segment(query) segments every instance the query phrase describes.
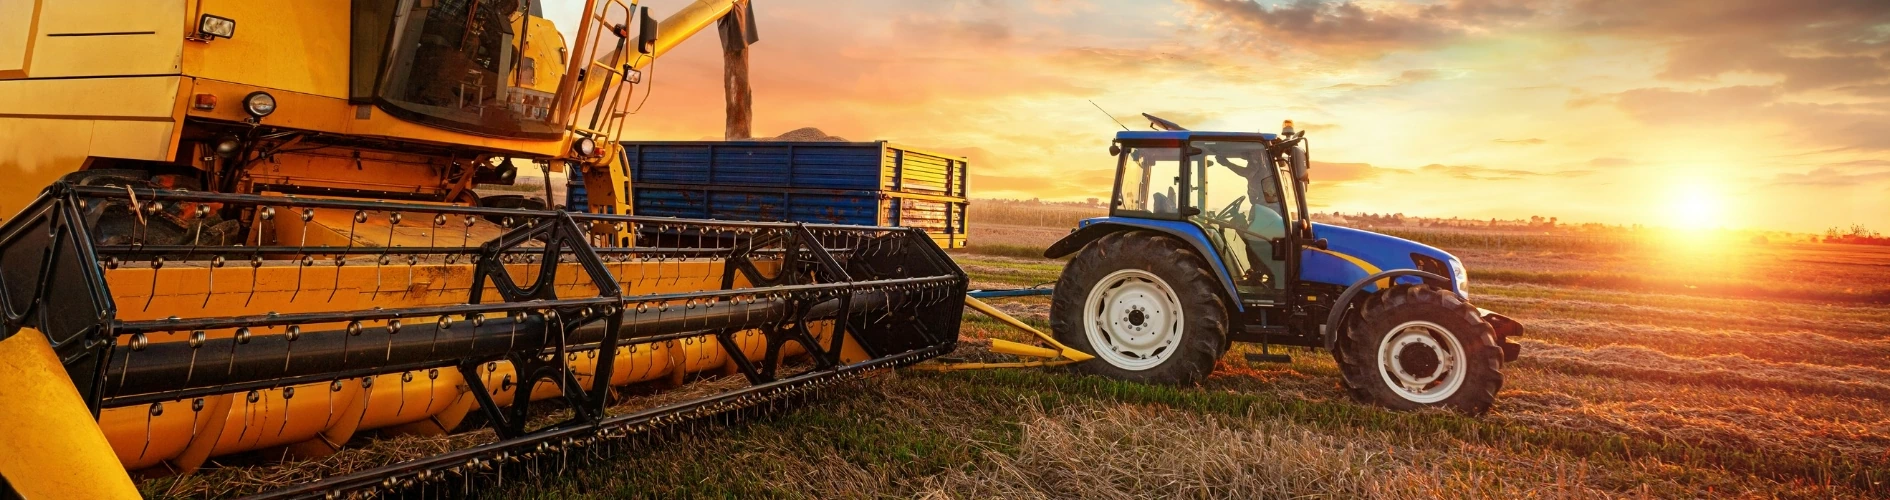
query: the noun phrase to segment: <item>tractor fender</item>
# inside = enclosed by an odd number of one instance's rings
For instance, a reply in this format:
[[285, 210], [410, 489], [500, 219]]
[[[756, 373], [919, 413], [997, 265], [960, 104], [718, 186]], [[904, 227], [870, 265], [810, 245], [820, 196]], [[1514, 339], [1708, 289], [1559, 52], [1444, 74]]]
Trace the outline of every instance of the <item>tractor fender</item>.
[[1339, 330], [1354, 301], [1359, 298], [1366, 288], [1374, 286], [1377, 281], [1409, 276], [1413, 276], [1433, 284], [1441, 284], [1446, 290], [1450, 290], [1450, 279], [1435, 274], [1414, 269], [1398, 269], [1378, 273], [1360, 280], [1350, 285], [1332, 304], [1322, 330], [1325, 346], [1329, 351], [1335, 348]]
[[1233, 285], [1233, 281], [1217, 251], [1209, 244], [1200, 228], [1188, 222], [1140, 219], [1110, 218], [1088, 219], [1076, 230], [1049, 246], [1044, 253], [1046, 258], [1060, 258], [1074, 254], [1092, 242], [1108, 235], [1124, 231], [1145, 230], [1173, 236], [1191, 245], [1213, 269], [1225, 295], [1236, 311], [1245, 310]]

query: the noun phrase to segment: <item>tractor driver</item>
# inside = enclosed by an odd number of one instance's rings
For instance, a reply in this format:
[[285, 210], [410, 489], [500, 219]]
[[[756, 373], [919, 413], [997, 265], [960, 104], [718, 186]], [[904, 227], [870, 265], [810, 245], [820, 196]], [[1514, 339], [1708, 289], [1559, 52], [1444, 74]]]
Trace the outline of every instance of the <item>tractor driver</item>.
[[1277, 169], [1271, 167], [1267, 153], [1263, 150], [1219, 155], [1218, 163], [1248, 181], [1247, 200], [1251, 207], [1248, 218], [1247, 237], [1258, 236], [1269, 241], [1264, 245], [1248, 245], [1250, 259], [1262, 263], [1275, 278], [1272, 282], [1275, 288], [1282, 286], [1285, 275], [1285, 262], [1271, 258], [1270, 252], [1254, 251], [1260, 248], [1268, 248], [1286, 236], [1286, 222], [1282, 216], [1282, 198], [1278, 192]]
[[1249, 231], [1271, 239], [1277, 239], [1285, 236], [1285, 220], [1280, 214], [1282, 200], [1275, 180], [1276, 170], [1270, 167], [1265, 151], [1257, 151], [1244, 154], [1219, 156], [1219, 163], [1248, 181], [1247, 200], [1252, 205], [1248, 221]]

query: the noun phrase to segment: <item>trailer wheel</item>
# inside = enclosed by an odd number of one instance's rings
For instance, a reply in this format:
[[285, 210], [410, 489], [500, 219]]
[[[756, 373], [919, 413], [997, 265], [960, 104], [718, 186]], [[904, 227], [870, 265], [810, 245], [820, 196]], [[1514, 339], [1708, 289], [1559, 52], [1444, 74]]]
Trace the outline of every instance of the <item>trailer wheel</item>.
[[1455, 294], [1429, 285], [1396, 285], [1365, 300], [1356, 319], [1350, 321], [1336, 353], [1348, 390], [1355, 398], [1394, 410], [1445, 408], [1472, 416], [1488, 412], [1505, 379], [1500, 370], [1502, 355], [1491, 326], [1479, 318], [1476, 309]]
[[1198, 383], [1209, 374], [1223, 351], [1227, 318], [1226, 306], [1214, 278], [1204, 260], [1189, 245], [1170, 237], [1153, 233], [1129, 231], [1112, 234], [1090, 244], [1067, 265], [1055, 287], [1051, 315], [1052, 330], [1059, 341], [1097, 357], [1074, 366], [1077, 371], [1137, 382], [1185, 385]]

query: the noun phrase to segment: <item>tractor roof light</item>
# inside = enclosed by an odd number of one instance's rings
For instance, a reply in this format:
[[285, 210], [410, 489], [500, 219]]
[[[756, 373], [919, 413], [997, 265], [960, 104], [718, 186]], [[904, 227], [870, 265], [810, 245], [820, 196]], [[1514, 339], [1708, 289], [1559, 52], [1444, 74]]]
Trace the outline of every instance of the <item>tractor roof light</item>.
[[258, 91], [247, 95], [243, 101], [244, 110], [254, 118], [259, 119], [270, 115], [276, 110], [277, 106], [276, 98], [266, 92]]
[[200, 17], [199, 28], [199, 35], [206, 40], [218, 38], [232, 38], [236, 28], [236, 20], [208, 14], [204, 14]]

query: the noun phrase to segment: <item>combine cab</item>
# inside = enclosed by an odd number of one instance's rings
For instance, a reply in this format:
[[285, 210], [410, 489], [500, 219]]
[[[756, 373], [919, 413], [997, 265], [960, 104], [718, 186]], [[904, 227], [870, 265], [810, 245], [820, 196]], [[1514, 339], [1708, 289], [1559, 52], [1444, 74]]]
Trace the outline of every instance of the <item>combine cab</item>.
[[[103, 0], [92, 2], [13, 2], [0, 7], [28, 22], [0, 37], [24, 37], [24, 58], [1, 58], [0, 148], [24, 154], [0, 158], [7, 218], [0, 230], [0, 400], [0, 490], [0, 498], [136, 497], [136, 477], [190, 473], [216, 457], [302, 458], [329, 455], [366, 438], [492, 430], [478, 445], [420, 459], [349, 471], [266, 494], [280, 497], [343, 497], [498, 479], [542, 457], [558, 457], [685, 421], [812, 391], [865, 372], [919, 362], [954, 348], [967, 278], [923, 231], [901, 228], [682, 220], [627, 215], [618, 141], [638, 70], [682, 39], [716, 22], [749, 23], [746, 1], [700, 1], [658, 24], [632, 2], [591, 0], [574, 19], [548, 20], [539, 1], [357, 0], [352, 2]], [[591, 181], [592, 214], [523, 208], [478, 197], [475, 186], [510, 183], [519, 165], [575, 170]], [[631, 396], [703, 381], [721, 390], [695, 399]]]

